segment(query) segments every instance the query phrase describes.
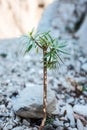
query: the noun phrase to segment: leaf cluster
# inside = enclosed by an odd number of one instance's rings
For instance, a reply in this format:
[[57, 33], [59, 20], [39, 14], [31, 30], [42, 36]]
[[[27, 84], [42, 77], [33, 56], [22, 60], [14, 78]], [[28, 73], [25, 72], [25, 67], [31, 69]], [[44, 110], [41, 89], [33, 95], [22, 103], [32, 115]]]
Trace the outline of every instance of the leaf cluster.
[[51, 124], [53, 123], [54, 119], [53, 117], [47, 117], [46, 121], [46, 125]]
[[[36, 32], [38, 33], [34, 34], [34, 30], [33, 30], [26, 35], [25, 36], [27, 39], [27, 46], [25, 52], [26, 53], [30, 51], [33, 47], [36, 48], [36, 52], [38, 53], [38, 48], [41, 48], [42, 50], [46, 49], [46, 52], [44, 56], [43, 62], [44, 62], [46, 67], [52, 69], [50, 68], [55, 68], [57, 64], [58, 62], [59, 64], [61, 60], [62, 63], [63, 61], [61, 57], [62, 52], [64, 54], [68, 54], [65, 50], [66, 45], [63, 41], [63, 43], [60, 43], [58, 38], [52, 38], [51, 33], [50, 35], [50, 31], [39, 33], [41, 32]], [[46, 59], [46, 63], [45, 61]]]

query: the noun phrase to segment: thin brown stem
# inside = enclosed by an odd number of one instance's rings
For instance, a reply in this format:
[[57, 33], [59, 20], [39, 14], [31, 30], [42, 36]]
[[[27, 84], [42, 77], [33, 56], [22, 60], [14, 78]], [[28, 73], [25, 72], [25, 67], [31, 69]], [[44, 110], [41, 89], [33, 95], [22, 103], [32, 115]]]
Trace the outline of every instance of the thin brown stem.
[[34, 41], [37, 45], [39, 47], [42, 49], [44, 48], [32, 37], [32, 41], [33, 39]]
[[44, 78], [43, 87], [43, 119], [41, 124], [39, 130], [42, 130], [45, 124], [47, 115], [47, 69], [46, 65], [47, 61], [47, 58], [44, 57], [47, 52], [47, 48], [44, 48], [43, 51], [43, 62], [44, 60], [43, 69], [43, 80]]

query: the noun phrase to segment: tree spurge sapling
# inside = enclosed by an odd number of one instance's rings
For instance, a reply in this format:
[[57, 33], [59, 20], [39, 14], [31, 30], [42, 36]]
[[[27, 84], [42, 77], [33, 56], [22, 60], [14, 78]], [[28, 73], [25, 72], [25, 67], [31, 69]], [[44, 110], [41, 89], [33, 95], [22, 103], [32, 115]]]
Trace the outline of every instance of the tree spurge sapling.
[[59, 42], [58, 38], [52, 38], [51, 33], [50, 35], [50, 31], [39, 33], [41, 32], [34, 33], [34, 30], [33, 30], [26, 35], [24, 35], [27, 40], [27, 48], [26, 46], [25, 54], [29, 52], [32, 48], [36, 48], [36, 52], [38, 52], [38, 48], [40, 48], [42, 50], [43, 54], [43, 117], [42, 122], [40, 126], [39, 130], [43, 130], [42, 129], [44, 126], [46, 121], [47, 113], [47, 68], [50, 69], [56, 68], [56, 65], [59, 64], [60, 61], [62, 61], [62, 58], [60, 57], [61, 53], [66, 54], [68, 53], [65, 50], [66, 44], [64, 43], [59, 43]]

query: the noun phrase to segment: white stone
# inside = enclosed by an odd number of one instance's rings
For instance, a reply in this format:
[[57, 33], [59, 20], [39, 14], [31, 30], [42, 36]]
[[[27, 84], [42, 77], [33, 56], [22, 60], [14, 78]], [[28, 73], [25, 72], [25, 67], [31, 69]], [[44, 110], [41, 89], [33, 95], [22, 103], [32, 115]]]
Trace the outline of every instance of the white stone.
[[62, 108], [62, 111], [65, 111], [66, 109], [66, 115], [67, 117], [70, 121], [70, 126], [73, 127], [75, 126], [75, 121], [73, 115], [73, 110], [71, 106], [72, 105], [68, 105], [68, 104]]
[[87, 105], [82, 105], [78, 104], [73, 107], [73, 111], [77, 113], [86, 117], [87, 117]]
[[70, 121], [70, 126], [73, 127], [75, 126], [75, 121], [73, 115], [73, 110], [71, 106], [72, 105], [67, 105], [66, 108], [67, 112], [67, 116]]
[[80, 102], [80, 103], [84, 105], [85, 105], [85, 100], [83, 99], [78, 101]]
[[84, 63], [81, 68], [85, 71], [87, 72], [87, 63]]
[[67, 99], [67, 103], [71, 103], [74, 102], [74, 98], [72, 97], [71, 97]]
[[9, 130], [10, 129], [11, 130], [13, 127], [13, 125], [9, 124], [8, 126], [7, 124], [7, 129]]
[[63, 130], [63, 127], [60, 126], [55, 129], [57, 130]]
[[4, 104], [2, 105], [0, 105], [0, 114], [1, 114], [7, 111], [7, 110]]
[[85, 63], [86, 62], [86, 58], [82, 57], [79, 57], [79, 61], [82, 63]]
[[38, 130], [35, 126], [33, 129], [34, 130]]
[[65, 126], [68, 127], [69, 127], [69, 123], [65, 123]]
[[53, 123], [56, 127], [60, 126], [60, 122], [57, 117], [53, 122]]
[[23, 127], [19, 126], [12, 129], [13, 130], [24, 130]]
[[12, 105], [12, 103], [10, 101], [7, 106], [8, 109], [11, 109]]
[[78, 118], [77, 121], [77, 126], [78, 130], [84, 130], [84, 127], [82, 123]]
[[82, 84], [86, 83], [87, 80], [86, 77], [75, 77], [75, 81], [77, 82], [84, 83]]
[[70, 128], [72, 127], [68, 128], [68, 130], [77, 130], [77, 128]]
[[1, 121], [0, 119], [0, 130], [2, 128], [3, 130], [4, 126], [3, 120]]
[[3, 130], [7, 130], [7, 127], [4, 127]]
[[[41, 86], [37, 86], [33, 85], [31, 86], [27, 86], [22, 92], [21, 91], [19, 96], [13, 103], [13, 107], [16, 112], [17, 115], [28, 118], [41, 118], [43, 115], [42, 105], [43, 103], [43, 87]], [[56, 109], [57, 102], [56, 99], [55, 94], [49, 87], [48, 91], [47, 102], [47, 113], [52, 114]]]
[[16, 117], [14, 121], [16, 124], [16, 122], [20, 122], [21, 118], [17, 116]]
[[30, 126], [30, 122], [26, 121], [28, 120], [23, 119], [23, 125], [28, 126]]

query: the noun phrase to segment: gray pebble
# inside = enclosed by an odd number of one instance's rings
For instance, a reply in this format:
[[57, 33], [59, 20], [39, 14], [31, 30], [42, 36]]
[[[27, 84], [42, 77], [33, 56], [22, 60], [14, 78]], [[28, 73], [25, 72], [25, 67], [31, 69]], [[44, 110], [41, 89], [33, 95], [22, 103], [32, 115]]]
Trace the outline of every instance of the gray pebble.
[[23, 125], [28, 126], [30, 126], [30, 122], [26, 121], [28, 120], [23, 119]]
[[48, 125], [44, 126], [45, 127], [41, 130], [56, 130], [51, 126], [53, 125]]
[[81, 121], [82, 120], [77, 119], [77, 126], [78, 130], [84, 130], [84, 127]]
[[81, 68], [86, 72], [87, 72], [87, 63], [84, 63]]
[[19, 126], [12, 129], [13, 130], [23, 130], [23, 127]]

